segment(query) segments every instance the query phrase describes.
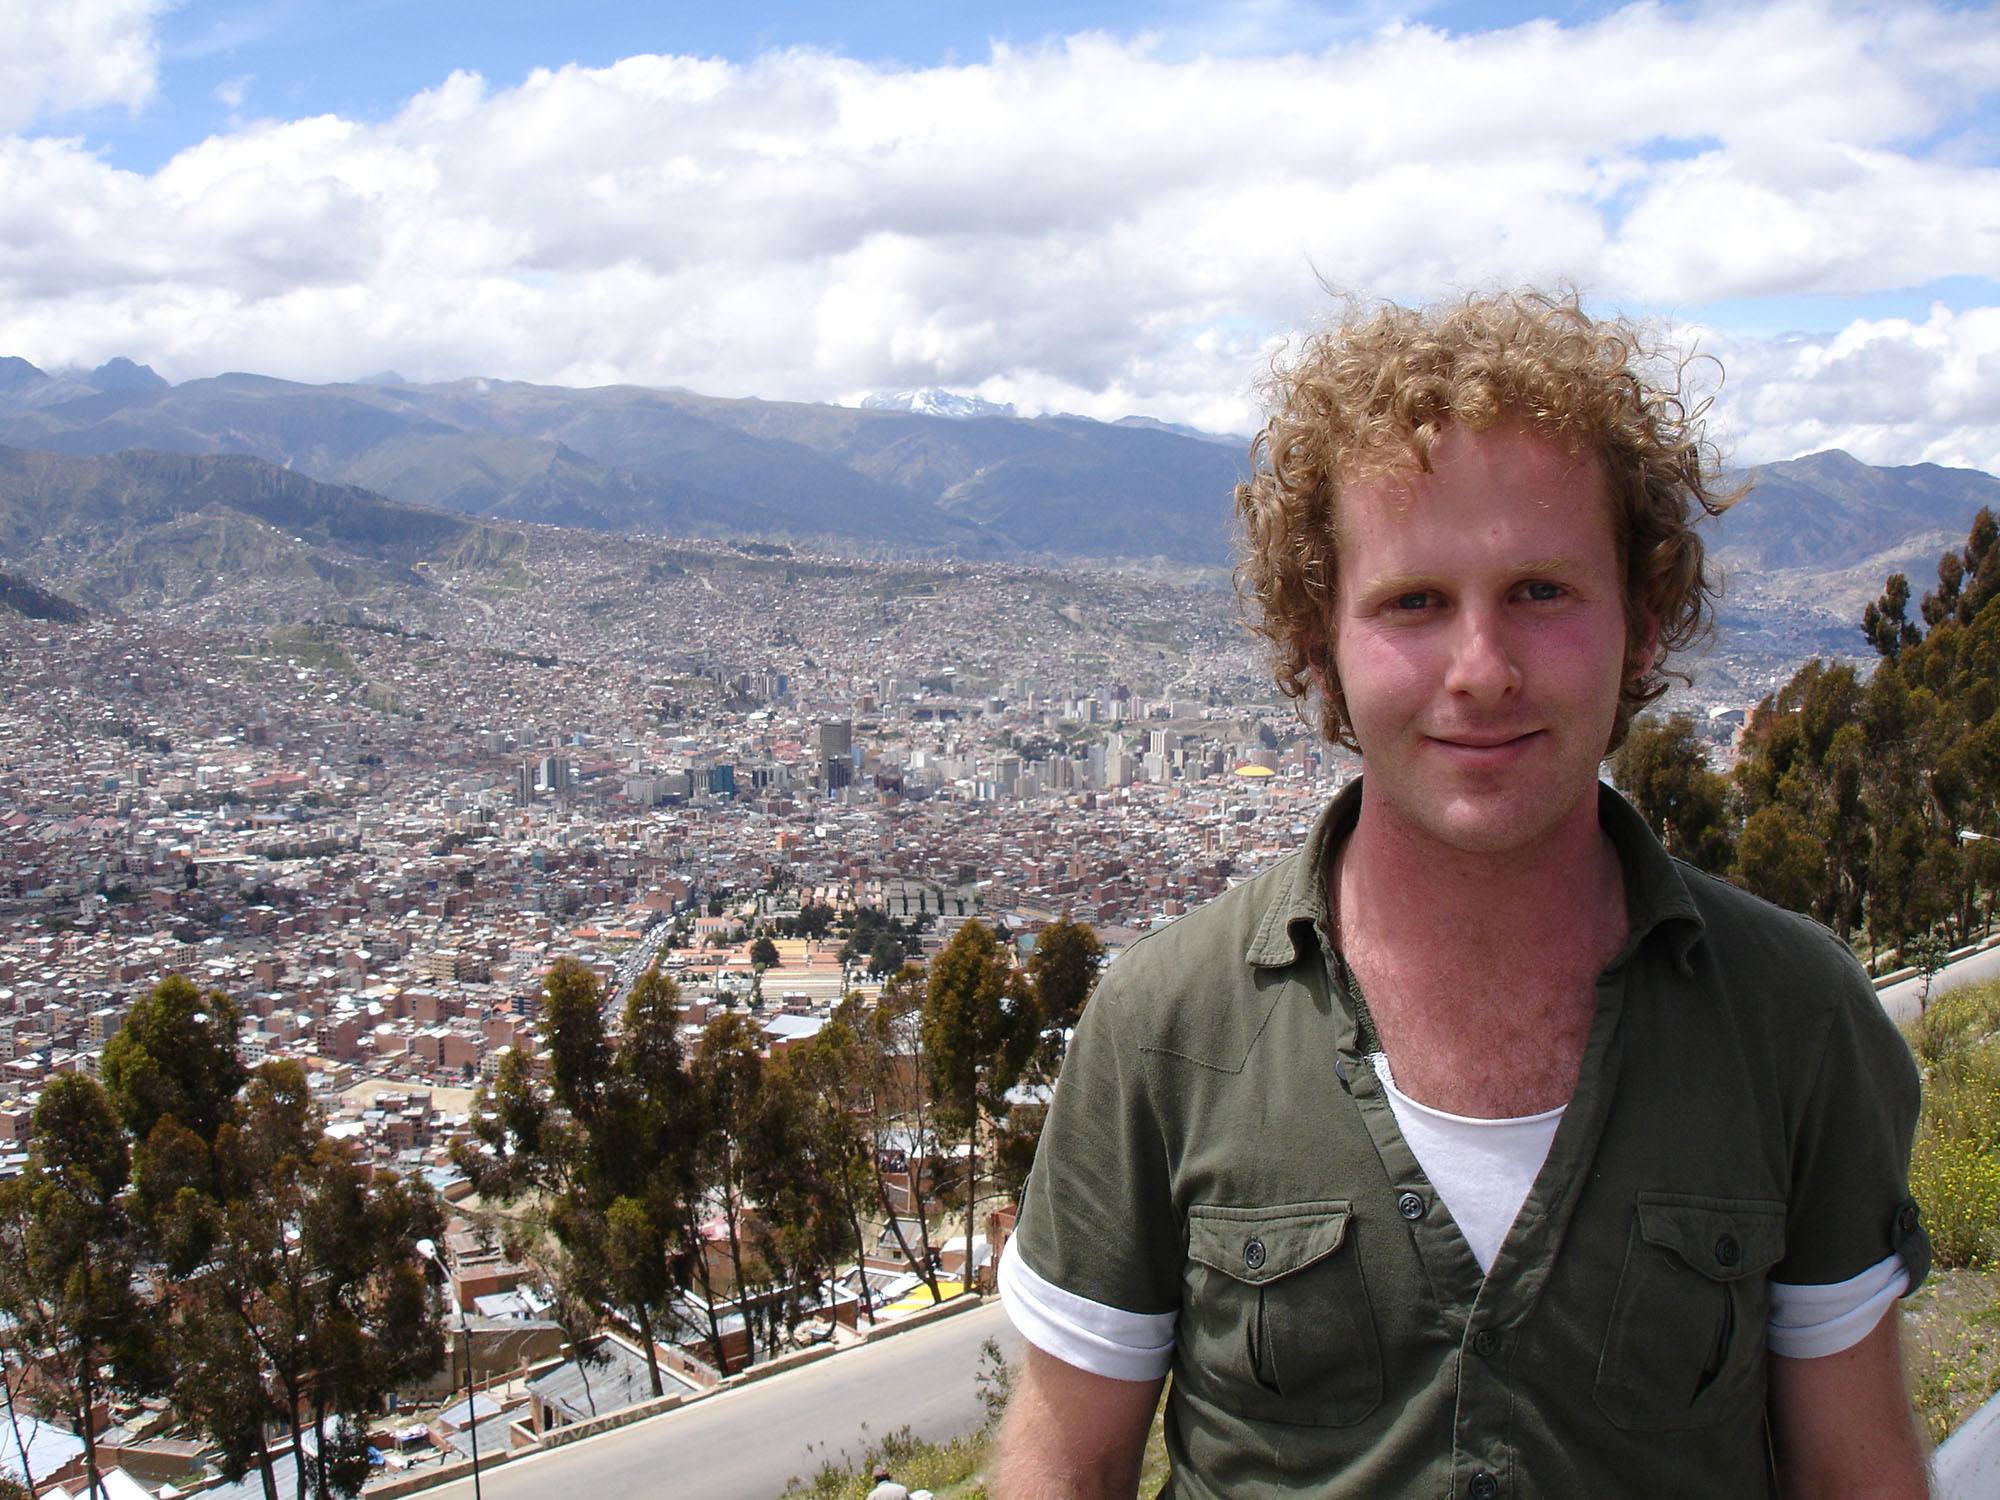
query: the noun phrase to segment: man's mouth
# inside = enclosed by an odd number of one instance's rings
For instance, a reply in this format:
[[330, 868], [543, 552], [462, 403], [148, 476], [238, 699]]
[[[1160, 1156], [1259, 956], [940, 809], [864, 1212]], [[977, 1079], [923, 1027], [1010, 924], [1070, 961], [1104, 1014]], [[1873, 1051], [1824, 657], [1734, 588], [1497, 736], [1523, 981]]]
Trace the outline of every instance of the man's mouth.
[[1435, 742], [1448, 748], [1475, 752], [1500, 750], [1521, 744], [1534, 738], [1539, 734], [1540, 730], [1521, 730], [1502, 733], [1485, 732], [1435, 733], [1428, 737]]

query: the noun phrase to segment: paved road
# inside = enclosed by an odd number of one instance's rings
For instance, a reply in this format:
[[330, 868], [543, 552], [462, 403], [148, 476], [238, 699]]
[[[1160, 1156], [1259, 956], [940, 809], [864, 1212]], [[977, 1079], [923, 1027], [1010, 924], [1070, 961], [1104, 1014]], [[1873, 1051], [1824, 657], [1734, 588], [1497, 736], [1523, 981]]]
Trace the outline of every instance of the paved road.
[[[880, 1435], [908, 1424], [919, 1437], [940, 1441], [976, 1427], [985, 1415], [973, 1382], [983, 1339], [995, 1338], [1011, 1364], [1021, 1360], [1021, 1345], [996, 1300], [981, 1308], [693, 1404], [545, 1454], [531, 1456], [481, 1474], [482, 1493], [493, 1500], [659, 1500], [684, 1496], [775, 1500], [791, 1477], [809, 1478], [825, 1456], [858, 1458], [870, 1435]], [[467, 1480], [422, 1491], [423, 1500], [471, 1500], [472, 1484]]]
[[[1961, 985], [2000, 978], [2000, 947], [1995, 947], [1956, 962], [1933, 978], [1931, 990], [1931, 999]], [[1900, 1024], [1917, 1018], [1922, 990], [1921, 979], [1909, 979], [1887, 987], [1879, 992], [1879, 996], [1891, 1019]]]

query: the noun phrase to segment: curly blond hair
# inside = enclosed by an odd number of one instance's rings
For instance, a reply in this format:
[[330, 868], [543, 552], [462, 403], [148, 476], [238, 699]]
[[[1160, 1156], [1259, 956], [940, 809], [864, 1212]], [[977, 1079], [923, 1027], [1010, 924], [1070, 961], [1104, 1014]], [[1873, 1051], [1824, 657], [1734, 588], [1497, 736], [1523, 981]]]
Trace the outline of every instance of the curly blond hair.
[[[1702, 430], [1708, 401], [1690, 396], [1687, 358], [1668, 358], [1627, 321], [1591, 318], [1573, 293], [1518, 292], [1475, 295], [1431, 308], [1349, 306], [1339, 326], [1306, 339], [1290, 360], [1275, 364], [1266, 390], [1274, 413], [1252, 445], [1252, 476], [1234, 491], [1240, 534], [1236, 582], [1249, 627], [1270, 643], [1277, 686], [1294, 701], [1322, 694], [1321, 731], [1331, 742], [1357, 750], [1334, 663], [1333, 641], [1338, 563], [1338, 510], [1344, 485], [1398, 471], [1429, 472], [1431, 446], [1455, 423], [1478, 433], [1507, 418], [1521, 422], [1602, 464], [1624, 579], [1624, 608], [1630, 651], [1609, 753], [1622, 743], [1632, 715], [1667, 688], [1666, 655], [1698, 640], [1711, 626], [1717, 591], [1693, 524], [1698, 514], [1717, 514], [1740, 495], [1719, 490], [1716, 453]], [[1672, 385], [1649, 383], [1641, 367], [1668, 371]]]

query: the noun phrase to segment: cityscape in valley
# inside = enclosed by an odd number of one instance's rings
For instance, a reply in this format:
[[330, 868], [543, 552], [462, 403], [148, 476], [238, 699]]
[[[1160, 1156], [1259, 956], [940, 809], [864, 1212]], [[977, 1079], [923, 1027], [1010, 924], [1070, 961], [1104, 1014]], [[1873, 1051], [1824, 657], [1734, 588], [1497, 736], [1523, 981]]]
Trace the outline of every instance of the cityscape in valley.
[[[20, 1449], [40, 1484], [111, 1464], [228, 1497], [380, 1484], [540, 1448], [555, 1429], [705, 1393], [812, 1345], [848, 1346], [989, 1281], [1068, 1018], [1051, 952], [1081, 941], [1085, 970], [1284, 854], [1358, 761], [1324, 742], [1273, 688], [1223, 568], [860, 556], [786, 538], [701, 539], [447, 518], [382, 500], [370, 526], [331, 527], [318, 489], [258, 510], [215, 474], [182, 468], [152, 481], [171, 518], [165, 529], [138, 503], [72, 527], [45, 501], [17, 544], [0, 644], [0, 1179], [35, 1172], [36, 1122], [63, 1079], [104, 1079], [131, 1136], [123, 1167], [142, 1184], [166, 1174], [147, 1077], [207, 1047], [238, 1099], [214, 1101], [212, 1125], [290, 1097], [297, 1154], [260, 1162], [301, 1205], [335, 1189], [299, 1166], [330, 1141], [345, 1191], [388, 1193], [449, 1289], [446, 1324], [422, 1323], [431, 1361], [385, 1355], [290, 1432], [275, 1389], [248, 1434], [220, 1431], [185, 1378], [103, 1387], [92, 1443], [34, 1416]], [[610, 1222], [577, 1158], [548, 1147], [550, 1091], [565, 1129], [589, 1115], [559, 1059], [631, 1047], [641, 994], [686, 1078], [724, 1077], [731, 1057], [759, 1081], [713, 1097], [706, 1130], [751, 1158], [752, 1125], [803, 1079], [837, 1102], [849, 1174], [746, 1177], [692, 1151], [657, 1235], [662, 1281], [635, 1293], [590, 1246]], [[1716, 775], [1803, 659], [1832, 645], [1857, 663], [1873, 649], [1857, 623], [1799, 603], [1750, 569], [1727, 579], [1724, 627], [1664, 706]], [[941, 976], [978, 964], [1038, 1040], [1015, 1048], [996, 1014], [970, 1103], [926, 1085]], [[26, 1410], [61, 1411], [60, 1380], [15, 1347]], [[227, 1240], [228, 1194], [207, 1187], [204, 1245]], [[1955, 511], [1993, 480], [1950, 474]], [[674, 1161], [671, 1133], [626, 1154]], [[269, 466], [248, 476], [253, 496], [286, 482]], [[287, 538], [312, 567], [253, 544]], [[227, 1124], [201, 1157], [221, 1174]], [[156, 1218], [132, 1253], [162, 1254]], [[795, 1156], [832, 1148], [784, 1135]], [[343, 1443], [379, 1461], [341, 1466]], [[44, 460], [8, 449], [16, 475]]]

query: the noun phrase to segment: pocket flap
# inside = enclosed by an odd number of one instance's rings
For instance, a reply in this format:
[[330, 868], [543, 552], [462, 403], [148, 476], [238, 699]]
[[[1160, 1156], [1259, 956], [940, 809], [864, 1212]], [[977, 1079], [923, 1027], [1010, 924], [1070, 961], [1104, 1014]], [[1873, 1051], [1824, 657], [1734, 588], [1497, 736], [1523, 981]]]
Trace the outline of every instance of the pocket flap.
[[1690, 1268], [1716, 1281], [1730, 1281], [1767, 1270], [1782, 1258], [1785, 1248], [1785, 1204], [1762, 1200], [1736, 1200], [1661, 1194], [1640, 1194], [1638, 1206], [1640, 1233], [1645, 1242], [1672, 1252]]
[[1247, 1208], [1199, 1205], [1190, 1207], [1188, 1258], [1245, 1283], [1262, 1286], [1314, 1264], [1341, 1247], [1352, 1209], [1349, 1201], [1335, 1201]]

